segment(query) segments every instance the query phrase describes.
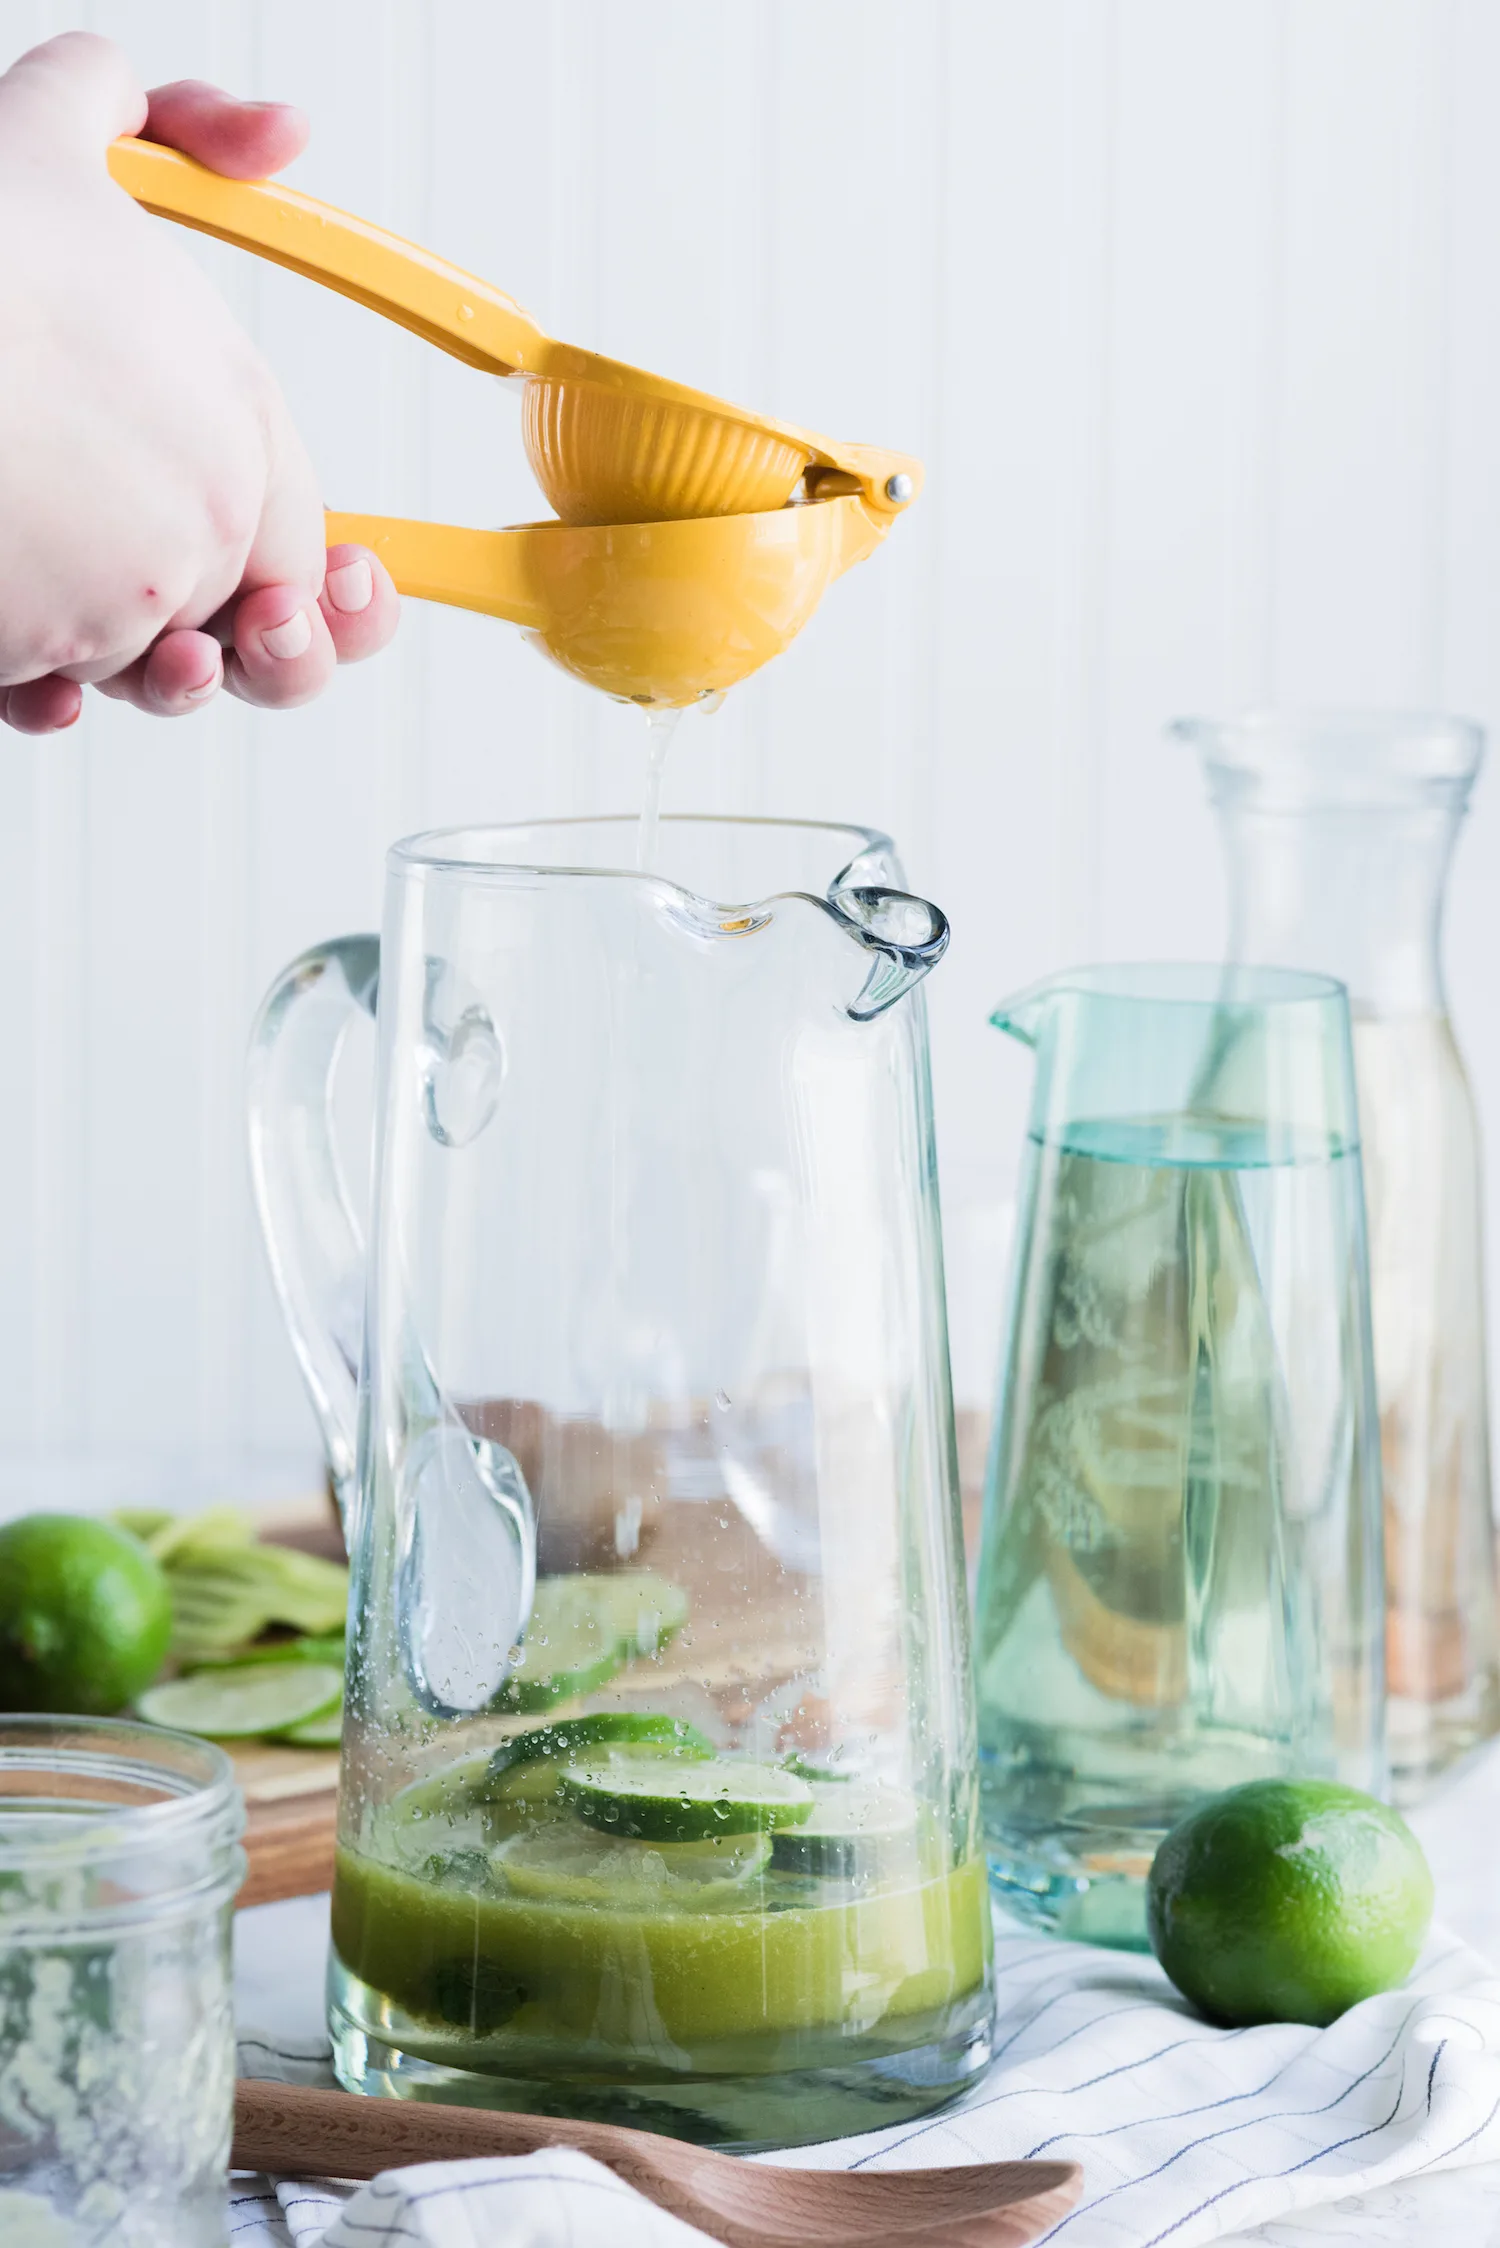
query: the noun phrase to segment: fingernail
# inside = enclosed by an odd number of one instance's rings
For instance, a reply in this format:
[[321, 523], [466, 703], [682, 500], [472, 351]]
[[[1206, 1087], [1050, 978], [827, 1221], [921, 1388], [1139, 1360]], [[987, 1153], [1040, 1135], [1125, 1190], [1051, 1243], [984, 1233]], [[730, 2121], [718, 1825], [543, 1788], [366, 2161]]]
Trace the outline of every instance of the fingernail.
[[369, 561], [357, 559], [328, 572], [325, 583], [326, 592], [333, 606], [342, 613], [356, 613], [368, 607], [373, 595], [373, 577]]
[[221, 678], [217, 675], [200, 685], [189, 688], [184, 691], [185, 699], [190, 702], [203, 701], [213, 696], [218, 690]]
[[299, 610], [291, 618], [276, 626], [263, 629], [260, 637], [265, 650], [275, 658], [286, 660], [294, 659], [306, 653], [312, 642], [312, 624], [305, 610]]

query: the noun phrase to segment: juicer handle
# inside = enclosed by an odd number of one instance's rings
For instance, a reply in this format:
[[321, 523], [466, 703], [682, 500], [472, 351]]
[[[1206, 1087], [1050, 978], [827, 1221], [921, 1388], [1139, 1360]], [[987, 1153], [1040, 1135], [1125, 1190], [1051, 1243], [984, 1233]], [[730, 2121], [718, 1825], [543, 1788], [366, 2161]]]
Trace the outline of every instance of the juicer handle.
[[527, 565], [533, 528], [528, 526], [486, 530], [401, 519], [329, 511], [325, 517], [327, 544], [358, 543], [370, 548], [382, 561], [402, 595], [478, 612], [536, 631], [544, 630], [553, 615], [553, 606], [541, 598]]
[[293, 270], [375, 311], [473, 367], [501, 376], [542, 371], [555, 346], [516, 302], [489, 283], [388, 231], [276, 182], [230, 180], [173, 149], [127, 137], [116, 140], [107, 152], [111, 175], [143, 208]]
[[347, 1540], [353, 1542], [359, 1380], [364, 1319], [365, 1243], [336, 1152], [331, 1099], [334, 1074], [347, 1030], [360, 1012], [374, 1018], [378, 985], [379, 939], [371, 934], [333, 940], [305, 952], [280, 975], [263, 1001], [253, 1027], [248, 1072], [249, 1139], [253, 1186], [272, 1278], [320, 1429]]

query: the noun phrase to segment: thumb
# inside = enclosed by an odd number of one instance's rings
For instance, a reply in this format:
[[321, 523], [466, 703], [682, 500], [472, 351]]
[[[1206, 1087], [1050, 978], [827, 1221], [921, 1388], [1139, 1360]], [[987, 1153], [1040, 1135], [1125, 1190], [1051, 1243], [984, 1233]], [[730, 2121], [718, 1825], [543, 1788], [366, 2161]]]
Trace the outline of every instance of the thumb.
[[300, 154], [308, 136], [307, 121], [300, 111], [285, 103], [243, 102], [204, 82], [187, 80], [155, 88], [150, 92], [145, 137], [181, 150], [209, 168], [234, 178], [260, 180], [273, 175]]
[[0, 79], [0, 111], [7, 133], [27, 120], [53, 145], [61, 138], [75, 151], [96, 152], [120, 135], [139, 132], [147, 117], [147, 98], [122, 50], [109, 40], [87, 32], [64, 33], [24, 53]]

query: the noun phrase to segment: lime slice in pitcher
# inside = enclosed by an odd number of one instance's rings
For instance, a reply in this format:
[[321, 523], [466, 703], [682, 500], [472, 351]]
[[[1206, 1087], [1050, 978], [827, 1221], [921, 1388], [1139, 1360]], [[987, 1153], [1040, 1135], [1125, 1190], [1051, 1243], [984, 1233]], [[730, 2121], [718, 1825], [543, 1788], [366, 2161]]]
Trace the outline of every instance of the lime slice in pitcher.
[[148, 1722], [217, 1738], [240, 1738], [282, 1732], [334, 1710], [342, 1697], [342, 1672], [326, 1663], [247, 1664], [174, 1679], [148, 1690], [137, 1702], [138, 1713]]
[[718, 1757], [681, 1762], [650, 1755], [619, 1753], [612, 1756], [564, 1765], [558, 1774], [557, 1796], [588, 1825], [626, 1837], [672, 1842], [695, 1841], [714, 1836], [771, 1831], [803, 1822], [815, 1806], [811, 1787], [783, 1768]]
[[658, 1651], [687, 1621], [691, 1602], [685, 1590], [652, 1570], [635, 1570], [578, 1576], [571, 1581], [583, 1588], [603, 1620], [614, 1630], [624, 1660]]
[[705, 1759], [714, 1755], [713, 1743], [691, 1723], [658, 1712], [606, 1711], [558, 1720], [514, 1736], [495, 1750], [489, 1762], [489, 1777], [498, 1782], [539, 1761], [576, 1761], [581, 1752], [598, 1747], [646, 1748], [661, 1754]]
[[559, 1618], [543, 1612], [539, 1596], [520, 1658], [494, 1700], [496, 1709], [539, 1714], [559, 1702], [590, 1692], [605, 1684], [620, 1667], [617, 1636], [598, 1615], [580, 1612]]
[[728, 1904], [762, 1870], [770, 1851], [769, 1838], [759, 1833], [689, 1842], [650, 1843], [603, 1833], [565, 1819], [533, 1826], [499, 1846], [490, 1862], [516, 1894], [541, 1901], [631, 1908], [698, 1909], [720, 1902]]
[[602, 1686], [625, 1663], [656, 1652], [685, 1623], [690, 1605], [683, 1589], [650, 1570], [608, 1573], [581, 1572], [538, 1579], [521, 1658], [496, 1697], [494, 1708], [536, 1714]]
[[773, 1863], [778, 1870], [841, 1879], [865, 1878], [886, 1870], [915, 1834], [918, 1810], [914, 1799], [896, 1788], [845, 1782], [814, 1784], [814, 1807], [802, 1824], [778, 1832], [773, 1839]]

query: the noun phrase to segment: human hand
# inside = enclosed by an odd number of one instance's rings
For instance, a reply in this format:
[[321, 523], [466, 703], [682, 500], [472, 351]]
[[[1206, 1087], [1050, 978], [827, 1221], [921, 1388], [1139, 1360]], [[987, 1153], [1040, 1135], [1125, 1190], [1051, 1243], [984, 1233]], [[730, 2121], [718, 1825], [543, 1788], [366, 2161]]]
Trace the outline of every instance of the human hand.
[[365, 547], [324, 548], [323, 511], [315, 475], [271, 373], [194, 261], [108, 177], [106, 148], [120, 133], [142, 133], [232, 177], [264, 178], [292, 160], [306, 141], [305, 119], [286, 105], [240, 103], [208, 86], [187, 81], [144, 93], [117, 47], [87, 33], [68, 33], [30, 51], [0, 77], [0, 720], [28, 734], [59, 731], [79, 717], [83, 681], [155, 715], [186, 715], [224, 688], [249, 703], [288, 708], [319, 693], [338, 664], [376, 653], [393, 635], [400, 605], [386, 570]]

